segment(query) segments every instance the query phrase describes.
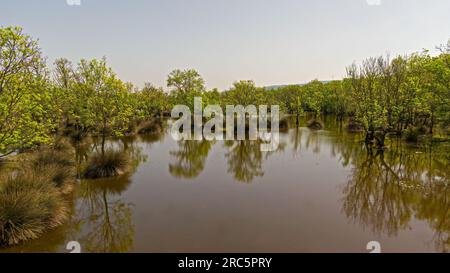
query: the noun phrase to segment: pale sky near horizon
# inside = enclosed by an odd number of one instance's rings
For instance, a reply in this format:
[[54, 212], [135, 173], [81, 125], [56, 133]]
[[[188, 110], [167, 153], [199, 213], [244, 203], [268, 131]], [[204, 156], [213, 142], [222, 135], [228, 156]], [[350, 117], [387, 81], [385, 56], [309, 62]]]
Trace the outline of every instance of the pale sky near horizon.
[[24, 27], [25, 32], [38, 39], [45, 55], [51, 64], [57, 57], [65, 57], [76, 63], [82, 58], [99, 58], [106, 56], [109, 63], [122, 80], [141, 86], [146, 82], [165, 87], [168, 73], [175, 68], [192, 68], [198, 70], [205, 80], [208, 87], [228, 88], [234, 81], [252, 79], [260, 86], [301, 83], [316, 79], [324, 80], [341, 79], [345, 74], [345, 68], [353, 62], [359, 62], [368, 57], [389, 53], [393, 55], [411, 53], [426, 48], [431, 49], [450, 40], [450, 0], [444, 0], [130, 0], [81, 0], [81, 6], [69, 6], [65, 0], [0, 0], [0, 26], [18, 25]]

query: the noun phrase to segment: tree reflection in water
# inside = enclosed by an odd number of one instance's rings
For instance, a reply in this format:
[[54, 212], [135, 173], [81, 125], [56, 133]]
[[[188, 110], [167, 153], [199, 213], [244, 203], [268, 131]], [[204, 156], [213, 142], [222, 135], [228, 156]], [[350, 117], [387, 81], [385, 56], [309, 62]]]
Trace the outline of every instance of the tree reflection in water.
[[396, 236], [399, 232], [409, 228], [411, 221], [415, 219], [427, 222], [435, 233], [434, 242], [438, 251], [445, 252], [450, 251], [450, 159], [448, 144], [412, 146], [397, 138], [390, 139], [390, 148], [380, 152], [366, 149], [359, 133], [348, 133], [344, 128], [342, 123], [332, 118], [324, 118], [329, 131], [323, 132], [316, 132], [303, 128], [290, 130], [290, 140], [294, 154], [301, 150], [310, 150], [315, 153], [320, 152], [320, 145], [327, 143], [331, 148], [331, 155], [338, 158], [343, 166], [352, 168], [348, 183], [344, 187], [342, 205], [345, 215], [352, 221], [380, 235]]
[[83, 252], [113, 252], [113, 253], [130, 251], [133, 245], [135, 232], [132, 217], [132, 210], [133, 204], [124, 202], [122, 195], [132, 183], [131, 177], [139, 165], [147, 160], [147, 155], [142, 154], [142, 149], [138, 146], [135, 138], [131, 137], [125, 137], [114, 143], [109, 143], [109, 149], [119, 149], [130, 158], [130, 171], [122, 176], [110, 178], [93, 180], [82, 180], [77, 190], [78, 198], [78, 214], [74, 215], [74, 221], [80, 230], [79, 241], [83, 247]]
[[259, 141], [241, 140], [243, 141], [229, 141], [225, 142], [225, 146], [227, 147], [228, 151], [225, 156], [226, 156], [228, 164], [228, 172], [232, 174], [237, 181], [248, 183], [252, 182], [254, 178], [258, 177], [262, 177], [264, 173], [262, 169], [263, 156], [263, 152], [261, 152], [260, 143]]
[[[243, 141], [224, 141], [224, 146], [227, 151], [225, 154], [228, 166], [228, 172], [233, 175], [234, 179], [241, 182], [250, 183], [257, 177], [263, 176], [262, 163], [272, 154], [283, 150], [286, 144], [280, 144], [279, 148], [273, 152], [261, 152], [261, 141], [241, 140]], [[199, 176], [205, 168], [205, 164], [212, 147], [215, 145], [215, 142], [205, 141], [186, 140], [178, 142], [178, 150], [170, 152], [175, 161], [169, 164], [169, 171], [173, 176], [178, 178], [193, 179]]]
[[176, 159], [175, 163], [169, 163], [169, 171], [174, 177], [190, 179], [198, 177], [204, 169], [206, 160], [210, 151], [214, 144], [214, 142], [204, 140], [200, 141], [192, 140], [185, 140], [177, 142], [179, 147], [177, 151], [171, 151], [170, 154]]
[[263, 162], [268, 159], [270, 155], [284, 150], [285, 146], [285, 143], [280, 143], [277, 150], [270, 152], [261, 152], [261, 147], [262, 141], [242, 140], [240, 141], [225, 141], [225, 146], [228, 151], [226, 152], [225, 156], [227, 159], [228, 169], [228, 173], [232, 174], [235, 180], [246, 183], [251, 183], [255, 178], [264, 176], [264, 172], [262, 166]]
[[81, 182], [79, 189], [79, 207], [80, 214], [76, 217], [83, 229], [90, 230], [85, 234], [83, 234], [79, 240], [85, 252], [125, 252], [130, 251], [133, 244], [134, 236], [134, 225], [132, 219], [132, 204], [121, 201], [121, 195], [128, 187], [132, 183], [128, 174], [117, 178], [97, 180], [93, 181], [85, 180]]
[[[295, 156], [305, 153], [316, 153], [323, 155], [327, 152], [346, 168], [341, 170], [349, 172], [348, 180], [343, 183], [341, 202], [343, 215], [339, 215], [376, 234], [395, 236], [410, 227], [415, 228], [418, 221], [425, 222], [435, 234], [431, 241], [436, 247], [437, 251], [450, 251], [450, 167], [449, 144], [443, 143], [435, 146], [425, 145], [416, 148], [406, 144], [401, 140], [391, 139], [389, 148], [383, 152], [369, 151], [364, 147], [359, 134], [348, 134], [340, 122], [324, 118], [327, 130], [319, 131], [293, 127], [287, 135], [282, 134], [279, 151], [284, 151], [285, 147], [291, 148]], [[141, 152], [146, 148], [161, 140], [160, 135], [149, 135], [136, 138], [130, 137], [117, 139], [108, 143], [108, 148], [119, 149], [131, 157], [132, 166], [129, 173], [120, 177], [103, 180], [82, 180], [75, 193], [72, 216], [68, 223], [40, 239], [5, 251], [52, 251], [66, 252], [65, 246], [68, 241], [77, 240], [82, 244], [83, 252], [123, 252], [132, 251], [135, 235], [133, 215], [134, 206], [129, 202], [125, 193], [132, 183], [132, 175], [140, 163], [147, 160], [147, 156], [151, 156], [152, 152]], [[231, 181], [250, 183], [264, 176], [264, 163], [272, 153], [261, 152], [259, 142], [245, 140], [243, 141], [226, 141], [220, 144], [218, 155], [224, 158]], [[206, 141], [180, 141], [176, 150], [170, 152], [171, 158], [169, 169], [171, 176], [187, 179], [198, 177], [206, 167], [206, 161], [215, 143]], [[77, 164], [82, 165], [97, 148], [93, 141], [77, 144]], [[173, 143], [167, 140], [164, 152], [168, 151]], [[299, 162], [309, 156], [301, 156], [294, 162]], [[150, 177], [159, 174], [151, 172]]]
[[344, 190], [343, 209], [348, 218], [366, 227], [371, 228], [374, 233], [383, 234], [394, 236], [400, 231], [406, 229], [413, 218], [426, 221], [436, 233], [435, 242], [440, 251], [448, 251], [450, 247], [449, 237], [450, 233], [450, 182], [448, 178], [449, 162], [447, 154], [425, 148], [425, 152], [413, 152], [407, 149], [406, 144], [398, 143], [385, 152], [376, 152], [371, 151], [363, 152], [351, 159], [353, 167], [350, 179]]

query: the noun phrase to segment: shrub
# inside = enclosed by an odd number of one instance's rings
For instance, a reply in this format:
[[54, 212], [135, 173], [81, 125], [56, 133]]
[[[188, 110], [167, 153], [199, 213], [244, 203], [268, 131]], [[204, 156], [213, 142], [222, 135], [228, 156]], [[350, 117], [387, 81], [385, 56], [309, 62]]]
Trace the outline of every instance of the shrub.
[[83, 172], [83, 177], [89, 179], [93, 179], [111, 177], [118, 176], [126, 173], [129, 167], [129, 159], [126, 153], [118, 151], [112, 150], [108, 150], [103, 153], [101, 152], [96, 153], [90, 157], [85, 168]]
[[312, 130], [320, 130], [324, 128], [324, 125], [319, 121], [314, 119], [314, 120], [309, 121], [307, 125], [308, 128]]
[[410, 127], [406, 130], [405, 135], [405, 140], [408, 142], [413, 143], [418, 142], [420, 133], [418, 129], [414, 127]]
[[289, 129], [289, 123], [287, 118], [284, 118], [280, 120], [279, 125], [279, 130], [283, 132], [288, 131]]
[[50, 182], [47, 174], [43, 173], [37, 174], [30, 170], [19, 173], [15, 173], [6, 178], [1, 185], [0, 194], [0, 245], [7, 246], [15, 245], [28, 240], [39, 238], [43, 233], [60, 225], [67, 219], [67, 206], [59, 190]]
[[141, 134], [158, 134], [162, 132], [162, 130], [163, 126], [161, 120], [157, 119], [149, 121], [147, 121], [141, 124], [139, 127], [138, 133]]
[[353, 120], [350, 120], [346, 127], [346, 130], [349, 132], [360, 132], [364, 131], [364, 126], [360, 123], [352, 119]]
[[63, 187], [64, 185], [75, 177], [74, 164], [73, 160], [70, 157], [69, 151], [64, 152], [62, 151], [50, 149], [44, 149], [36, 153], [36, 155], [32, 161], [31, 166], [32, 170], [38, 173], [45, 173], [49, 180], [53, 182], [57, 187]]

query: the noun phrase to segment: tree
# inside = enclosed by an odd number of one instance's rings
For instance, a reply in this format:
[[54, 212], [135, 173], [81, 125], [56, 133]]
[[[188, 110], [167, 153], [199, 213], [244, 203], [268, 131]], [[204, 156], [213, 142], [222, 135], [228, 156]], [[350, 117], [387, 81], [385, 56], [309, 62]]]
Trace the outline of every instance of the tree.
[[205, 104], [206, 105], [222, 105], [222, 95], [217, 88], [214, 88], [214, 89], [204, 92], [202, 96], [202, 100]]
[[[382, 71], [385, 62], [382, 56], [378, 58], [370, 58], [364, 61], [362, 65], [358, 67], [354, 64], [347, 69], [348, 76], [351, 79], [352, 95], [356, 109], [355, 110], [355, 119], [363, 125], [366, 132], [366, 143], [369, 144], [376, 140], [379, 147], [383, 147], [388, 123], [386, 104], [386, 97], [385, 88], [382, 87], [380, 83], [380, 79], [382, 75]], [[378, 135], [375, 133], [381, 133]]]
[[170, 111], [170, 103], [167, 95], [162, 88], [155, 87], [149, 83], [146, 83], [143, 89], [137, 94], [139, 106], [140, 109], [144, 118], [150, 118], [156, 116], [162, 116], [165, 111]]
[[351, 97], [350, 93], [348, 88], [345, 88], [346, 82], [344, 81], [332, 81], [323, 85], [323, 100], [321, 108], [324, 113], [330, 114], [336, 114], [337, 118], [341, 120], [352, 112]]
[[135, 105], [128, 86], [118, 79], [116, 75], [111, 68], [107, 66], [106, 59], [98, 60], [94, 59], [90, 61], [82, 60], [79, 64], [77, 74], [77, 82], [75, 85], [75, 92], [82, 94], [81, 98], [86, 101], [78, 103], [85, 105], [79, 107], [83, 110], [80, 117], [81, 124], [84, 128], [88, 128], [95, 134], [102, 136], [102, 151], [104, 150], [105, 138], [110, 135], [122, 136], [128, 128], [135, 114]]
[[296, 115], [298, 121], [298, 117], [303, 113], [303, 91], [301, 86], [297, 85], [289, 85], [276, 90], [272, 91], [275, 102], [279, 105], [281, 110], [287, 113]]
[[49, 104], [50, 100], [48, 92], [48, 79], [46, 73], [45, 63], [42, 57], [42, 54], [37, 42], [23, 32], [20, 27], [9, 27], [5, 28], [0, 28], [0, 156], [4, 156], [22, 148], [30, 148], [40, 143], [46, 143], [50, 141], [50, 133], [54, 127], [54, 125], [46, 109]]
[[303, 86], [304, 97], [304, 101], [306, 105], [307, 109], [314, 113], [314, 118], [317, 118], [318, 116], [322, 111], [322, 106], [324, 86], [323, 83], [317, 80], [315, 80]]
[[433, 135], [436, 124], [441, 122], [448, 126], [449, 121], [450, 99], [450, 53], [448, 48], [446, 52], [443, 47], [443, 53], [437, 57], [432, 57], [427, 54], [416, 58], [414, 64], [416, 73], [420, 73], [420, 86], [423, 90], [425, 95], [425, 99], [430, 117], [429, 133]]
[[64, 58], [60, 58], [54, 62], [53, 81], [52, 91], [51, 93], [53, 102], [56, 107], [56, 111], [58, 112], [58, 117], [60, 117], [59, 124], [59, 129], [63, 129], [72, 123], [71, 119], [78, 110], [80, 106], [76, 104], [77, 100], [77, 95], [73, 90], [74, 87], [76, 74], [72, 63], [68, 60]]
[[253, 105], [258, 105], [264, 103], [264, 95], [265, 90], [261, 88], [256, 87], [254, 82], [249, 80], [243, 80], [234, 83], [232, 88], [226, 92], [225, 99], [226, 103], [230, 105], [240, 105], [244, 106]]
[[205, 90], [205, 83], [203, 79], [200, 75], [196, 70], [183, 70], [176, 69], [169, 74], [167, 82], [167, 87], [171, 88], [172, 96], [175, 104], [180, 104], [189, 106], [191, 110], [194, 109], [194, 97], [200, 97]]

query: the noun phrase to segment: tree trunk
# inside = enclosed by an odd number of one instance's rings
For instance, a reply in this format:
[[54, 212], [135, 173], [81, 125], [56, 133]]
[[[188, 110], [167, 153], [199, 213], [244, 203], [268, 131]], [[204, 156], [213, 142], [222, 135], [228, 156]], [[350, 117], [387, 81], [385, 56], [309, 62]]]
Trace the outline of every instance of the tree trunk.
[[434, 132], [434, 128], [435, 118], [434, 111], [432, 111], [431, 118], [430, 133], [432, 136]]

